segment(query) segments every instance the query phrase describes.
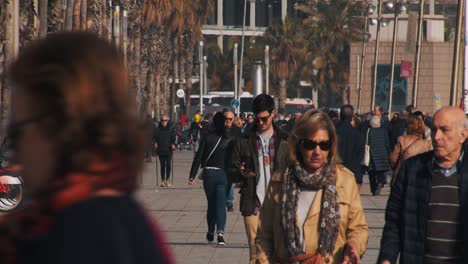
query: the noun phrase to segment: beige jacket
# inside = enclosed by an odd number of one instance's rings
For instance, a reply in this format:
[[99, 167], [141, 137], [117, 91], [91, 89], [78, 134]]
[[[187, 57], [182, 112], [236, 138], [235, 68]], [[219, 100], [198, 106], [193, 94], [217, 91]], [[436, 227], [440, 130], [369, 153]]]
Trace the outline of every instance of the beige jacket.
[[[324, 256], [324, 263], [341, 263], [343, 256], [343, 249], [346, 243], [350, 242], [354, 245], [361, 256], [365, 253], [368, 239], [368, 226], [366, 222], [364, 213], [361, 203], [359, 190], [352, 172], [340, 165], [337, 170], [336, 183], [339, 201], [340, 214], [341, 214], [339, 231], [335, 247], [333, 256]], [[271, 179], [267, 194], [260, 214], [259, 227], [256, 240], [258, 263], [277, 263], [277, 258], [284, 258], [288, 257], [284, 234], [280, 223], [281, 219], [281, 208], [279, 200], [283, 182], [283, 177], [278, 174], [274, 174]], [[318, 224], [321, 205], [322, 194], [322, 190], [318, 190], [316, 194], [308, 213], [304, 225], [304, 239], [306, 247], [306, 253], [316, 253], [318, 245]]]
[[393, 169], [397, 166], [397, 162], [399, 162], [398, 158], [401, 152], [404, 152], [401, 160], [405, 160], [416, 155], [432, 150], [432, 141], [421, 138], [415, 135], [404, 135], [399, 137], [398, 138], [397, 143], [394, 148], [390, 156], [390, 160]]

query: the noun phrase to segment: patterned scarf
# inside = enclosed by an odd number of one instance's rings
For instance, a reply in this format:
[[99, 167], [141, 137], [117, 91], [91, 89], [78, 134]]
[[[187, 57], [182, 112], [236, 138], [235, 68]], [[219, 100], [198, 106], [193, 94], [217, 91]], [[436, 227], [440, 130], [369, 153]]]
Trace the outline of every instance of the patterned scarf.
[[323, 190], [322, 200], [318, 227], [319, 231], [318, 252], [324, 257], [327, 253], [332, 255], [339, 229], [340, 219], [339, 205], [334, 176], [336, 172], [336, 167], [332, 160], [323, 167], [322, 171], [316, 174], [308, 174], [297, 161], [296, 166], [288, 168], [285, 175], [285, 182], [281, 199], [281, 223], [286, 240], [289, 258], [305, 253], [303, 247], [303, 242], [301, 241], [299, 228], [296, 224], [296, 215], [298, 208], [298, 199], [301, 188], [317, 191], [321, 189]]

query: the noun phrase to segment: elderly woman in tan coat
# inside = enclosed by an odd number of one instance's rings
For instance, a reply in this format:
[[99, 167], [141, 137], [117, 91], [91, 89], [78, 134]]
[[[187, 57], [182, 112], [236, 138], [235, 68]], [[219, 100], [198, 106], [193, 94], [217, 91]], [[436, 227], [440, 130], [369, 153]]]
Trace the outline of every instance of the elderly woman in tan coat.
[[368, 237], [368, 228], [361, 203], [359, 190], [352, 172], [340, 165], [337, 153], [337, 138], [333, 123], [326, 114], [318, 110], [310, 110], [298, 121], [289, 138], [289, 154], [283, 159], [288, 162], [280, 171], [272, 176], [266, 198], [261, 210], [259, 228], [256, 240], [258, 263], [359, 263], [361, 256], [365, 253]]

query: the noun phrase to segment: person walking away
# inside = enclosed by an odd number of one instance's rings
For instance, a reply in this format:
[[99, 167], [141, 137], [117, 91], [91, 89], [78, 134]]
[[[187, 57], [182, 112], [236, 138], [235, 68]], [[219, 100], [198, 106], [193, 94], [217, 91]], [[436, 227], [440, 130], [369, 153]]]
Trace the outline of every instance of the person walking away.
[[381, 127], [381, 121], [379, 116], [375, 115], [371, 117], [370, 123], [371, 127], [368, 131], [368, 143], [370, 147], [370, 164], [368, 170], [370, 183], [371, 187], [371, 191], [373, 195], [379, 195], [383, 186], [386, 182], [386, 174], [390, 169], [390, 163], [389, 159], [390, 149], [390, 142], [388, 134], [386, 128]]
[[353, 127], [352, 124], [354, 117], [354, 110], [353, 106], [349, 105], [345, 105], [341, 107], [340, 114], [340, 122], [338, 125], [336, 130], [338, 138], [338, 153], [342, 160], [342, 165], [353, 172], [355, 178], [359, 188], [362, 184], [362, 173], [361, 162], [363, 158], [364, 154], [364, 146], [365, 144], [364, 139], [361, 133], [358, 129]]
[[199, 150], [196, 154], [192, 164], [189, 176], [189, 185], [193, 184], [200, 166], [203, 171], [203, 186], [208, 203], [207, 214], [207, 222], [208, 230], [206, 237], [208, 243], [213, 243], [216, 230], [218, 245], [225, 245], [224, 235], [226, 220], [226, 204], [228, 185], [228, 179], [225, 172], [226, 151], [228, 140], [225, 133], [225, 129], [224, 125], [225, 119], [223, 113], [217, 113], [213, 118], [213, 128], [206, 136], [201, 139]]
[[468, 258], [468, 208], [468, 158], [466, 154], [468, 149], [465, 143], [468, 135], [468, 124], [464, 112], [456, 107], [443, 107], [435, 113], [433, 118], [432, 137], [433, 150], [415, 156], [403, 161], [400, 168], [399, 173], [391, 190], [385, 213], [385, 223], [382, 236], [380, 250], [377, 263], [382, 264], [397, 263], [397, 259], [402, 264], [445, 263], [466, 263]]
[[411, 116], [407, 118], [406, 134], [399, 137], [395, 146], [390, 156], [391, 165], [393, 172], [391, 182], [391, 186], [395, 181], [402, 161], [421, 153], [423, 153], [432, 150], [432, 142], [425, 139], [425, 126], [423, 121], [419, 117]]
[[296, 121], [296, 125], [288, 140], [289, 151], [281, 160], [287, 160], [286, 169], [274, 174], [271, 180], [265, 200], [260, 213], [260, 222], [256, 240], [258, 260], [259, 264], [289, 263], [358, 263], [361, 256], [365, 253], [368, 237], [368, 228], [361, 203], [359, 190], [352, 172], [340, 165], [337, 150], [337, 139], [333, 122], [326, 114], [319, 110], [308, 110], [302, 118]]
[[156, 152], [159, 157], [160, 165], [161, 183], [160, 187], [171, 187], [171, 165], [172, 153], [175, 148], [175, 132], [170, 124], [170, 120], [168, 115], [162, 115], [160, 124], [158, 127], [155, 140], [156, 146]]
[[233, 182], [240, 182], [240, 210], [244, 218], [250, 253], [250, 263], [252, 264], [256, 262], [257, 257], [255, 245], [255, 240], [257, 232], [260, 209], [263, 203], [268, 185], [271, 177], [279, 165], [279, 158], [275, 155], [282, 150], [287, 148], [287, 134], [278, 128], [273, 123], [273, 119], [275, 114], [273, 97], [265, 94], [260, 94], [253, 99], [252, 110], [256, 119], [256, 123], [250, 132], [238, 140], [229, 158], [228, 173]]
[[[239, 126], [235, 125], [234, 124], [234, 118], [235, 120], [234, 113], [231, 111], [227, 111], [224, 113], [225, 119], [225, 132], [228, 139], [229, 140], [227, 153], [231, 153], [237, 140], [241, 135], [241, 130]], [[230, 179], [229, 178], [228, 191], [227, 204], [226, 204], [228, 213], [229, 212], [233, 212], [234, 198], [234, 185]]]
[[24, 48], [10, 67], [7, 75], [12, 85], [12, 110], [8, 132], [13, 142], [14, 160], [23, 165], [22, 174], [30, 203], [21, 209], [2, 216], [0, 220], [0, 255], [2, 264], [30, 264], [37, 263], [60, 264], [104, 264], [127, 263], [151, 264], [155, 263], [170, 264], [175, 263], [160, 229], [141, 204], [135, 198], [146, 147], [150, 143], [144, 120], [138, 120], [133, 101], [130, 79], [121, 52], [100, 36], [83, 32], [59, 32], [31, 42]]

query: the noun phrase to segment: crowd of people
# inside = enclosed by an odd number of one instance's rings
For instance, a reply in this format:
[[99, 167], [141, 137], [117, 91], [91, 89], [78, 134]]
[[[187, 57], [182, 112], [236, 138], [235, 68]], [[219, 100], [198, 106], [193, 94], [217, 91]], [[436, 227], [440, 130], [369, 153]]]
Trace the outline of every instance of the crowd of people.
[[[464, 263], [468, 256], [468, 229], [465, 225], [468, 219], [468, 159], [465, 154], [468, 122], [464, 112], [456, 107], [443, 107], [432, 118], [411, 106], [389, 118], [378, 105], [372, 113], [358, 116], [351, 105], [342, 105], [340, 112], [313, 110], [302, 113], [286, 114], [276, 111], [271, 95], [261, 94], [253, 99], [252, 114], [237, 116], [229, 109], [203, 116], [198, 112], [185, 128], [186, 140], [193, 145], [194, 156], [187, 184], [193, 184], [196, 178], [202, 179], [207, 202], [207, 242], [227, 245], [225, 239], [227, 212], [234, 210], [234, 186], [239, 186], [239, 209], [243, 217], [250, 254], [248, 263], [359, 263], [367, 248], [369, 229], [361, 202], [363, 176], [368, 174], [372, 195], [378, 195], [387, 183], [391, 188], [377, 263]], [[158, 123], [149, 116], [143, 121], [137, 118], [131, 101], [129, 76], [119, 52], [112, 45], [90, 33], [57, 33], [35, 42], [24, 50], [8, 70], [8, 77], [13, 84], [11, 121], [8, 130], [15, 161], [21, 166], [30, 203], [25, 208], [0, 218], [0, 255], [3, 263], [174, 263], [162, 233], [134, 196], [143, 159], [151, 163], [153, 155], [157, 155], [161, 165], [161, 187], [171, 187], [172, 154], [185, 131], [163, 114]]]

